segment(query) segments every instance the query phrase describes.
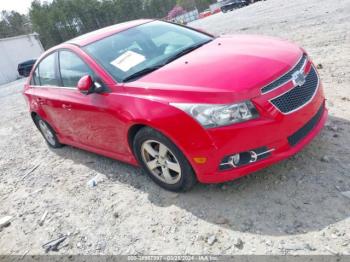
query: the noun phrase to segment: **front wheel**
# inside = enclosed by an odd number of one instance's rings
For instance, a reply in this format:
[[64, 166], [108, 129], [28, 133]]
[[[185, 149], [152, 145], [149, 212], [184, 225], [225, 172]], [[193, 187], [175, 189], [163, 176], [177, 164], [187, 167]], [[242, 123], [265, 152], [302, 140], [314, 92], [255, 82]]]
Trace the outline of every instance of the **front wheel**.
[[190, 164], [182, 152], [178, 148], [178, 147], [167, 138], [156, 130], [147, 127], [142, 129], [136, 134], [133, 145], [134, 152], [139, 162], [153, 181], [165, 189], [176, 192], [189, 190], [194, 186], [197, 180], [193, 170]]

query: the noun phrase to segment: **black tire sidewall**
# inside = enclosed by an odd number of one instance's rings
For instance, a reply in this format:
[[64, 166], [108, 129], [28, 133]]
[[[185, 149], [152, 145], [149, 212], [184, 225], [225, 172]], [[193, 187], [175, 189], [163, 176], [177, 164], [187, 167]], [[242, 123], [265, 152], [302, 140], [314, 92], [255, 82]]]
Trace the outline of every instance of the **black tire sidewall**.
[[[143, 168], [151, 179], [157, 184], [163, 188], [167, 190], [176, 192], [187, 191], [193, 187], [197, 182], [195, 174], [189, 162], [179, 148], [165, 136], [159, 132], [153, 129], [145, 127], [147, 128], [143, 128], [137, 133], [133, 142], [133, 149], [136, 157], [138, 161]], [[181, 169], [181, 177], [179, 181], [175, 184], [169, 184], [165, 183], [154, 176], [145, 163], [141, 155], [141, 145], [147, 140], [154, 140], [162, 143], [170, 149], [177, 159], [180, 165]]]

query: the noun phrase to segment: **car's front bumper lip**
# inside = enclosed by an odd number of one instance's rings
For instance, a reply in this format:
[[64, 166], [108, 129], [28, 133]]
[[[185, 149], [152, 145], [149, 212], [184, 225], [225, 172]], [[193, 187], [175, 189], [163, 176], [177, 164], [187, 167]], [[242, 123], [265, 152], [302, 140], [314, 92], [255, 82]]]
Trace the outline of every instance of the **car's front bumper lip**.
[[292, 147], [288, 143], [280, 147], [276, 147], [273, 151], [269, 157], [257, 162], [253, 163], [240, 167], [225, 171], [221, 171], [217, 170], [216, 172], [210, 174], [208, 173], [197, 177], [201, 183], [219, 183], [236, 179], [271, 165], [284, 159], [288, 158], [292, 156], [300, 151], [314, 139], [319, 133], [322, 129], [326, 122], [328, 117], [328, 110], [325, 108], [321, 117], [317, 125], [310, 131], [308, 135], [303, 138], [298, 144]]

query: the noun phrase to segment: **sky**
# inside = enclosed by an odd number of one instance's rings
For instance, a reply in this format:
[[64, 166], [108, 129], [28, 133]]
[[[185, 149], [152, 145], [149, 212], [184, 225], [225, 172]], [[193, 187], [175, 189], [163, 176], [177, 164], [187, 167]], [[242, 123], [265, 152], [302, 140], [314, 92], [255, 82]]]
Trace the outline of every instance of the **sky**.
[[0, 0], [0, 10], [5, 10], [9, 11], [14, 10], [22, 14], [26, 14], [27, 13], [29, 8], [31, 5], [32, 0]]

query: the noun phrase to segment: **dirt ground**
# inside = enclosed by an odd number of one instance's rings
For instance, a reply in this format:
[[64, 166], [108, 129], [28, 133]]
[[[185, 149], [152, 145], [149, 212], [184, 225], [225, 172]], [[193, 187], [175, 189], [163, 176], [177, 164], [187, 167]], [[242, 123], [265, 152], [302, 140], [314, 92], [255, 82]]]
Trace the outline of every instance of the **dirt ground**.
[[[21, 92], [23, 81], [0, 87], [1, 120], [0, 125], [0, 219], [6, 216], [12, 216], [11, 224], [0, 230], [0, 254], [44, 254], [43, 244], [64, 234], [68, 236], [55, 254], [284, 254], [350, 254], [350, 198], [344, 193], [350, 190], [350, 0], [268, 0], [225, 14], [218, 14], [191, 24], [216, 34], [249, 33], [276, 36], [297, 42], [307, 50], [315, 63], [322, 67], [319, 71], [324, 84], [330, 116], [326, 127], [314, 141], [295, 157], [241, 179], [220, 185], [198, 185], [190, 192], [183, 194], [170, 193], [159, 188], [138, 169], [120, 162], [67, 146], [57, 150], [49, 149], [31, 121]], [[97, 186], [92, 188], [87, 185], [88, 181], [97, 176]], [[47, 217], [41, 226], [39, 221], [47, 210]]]

